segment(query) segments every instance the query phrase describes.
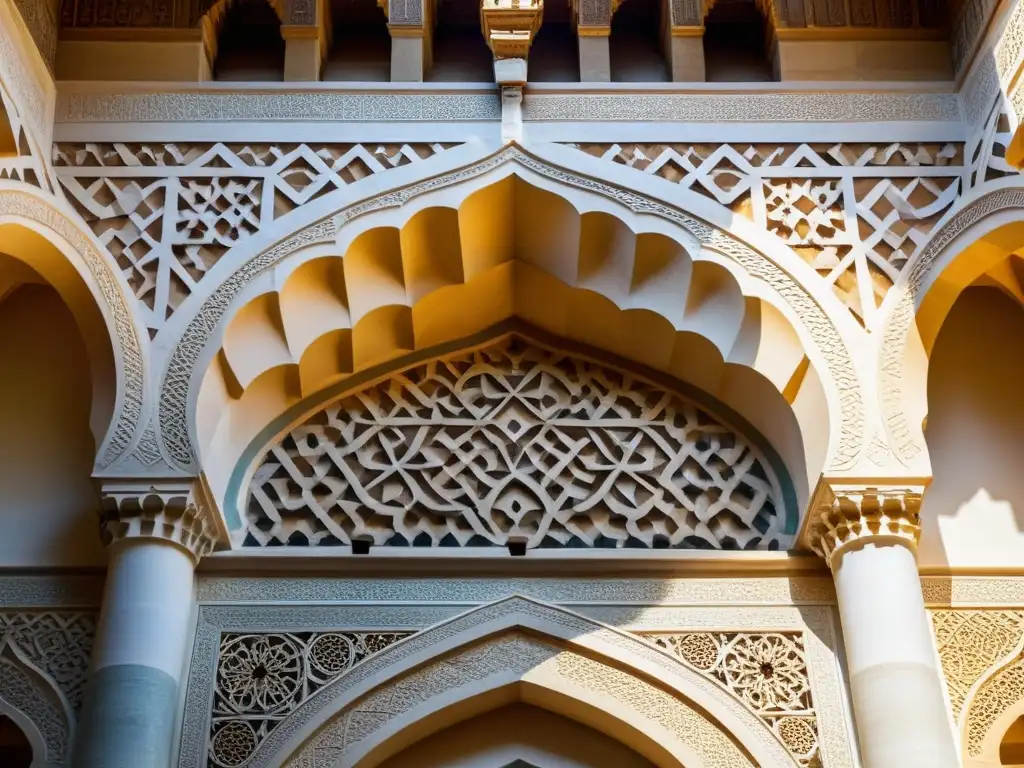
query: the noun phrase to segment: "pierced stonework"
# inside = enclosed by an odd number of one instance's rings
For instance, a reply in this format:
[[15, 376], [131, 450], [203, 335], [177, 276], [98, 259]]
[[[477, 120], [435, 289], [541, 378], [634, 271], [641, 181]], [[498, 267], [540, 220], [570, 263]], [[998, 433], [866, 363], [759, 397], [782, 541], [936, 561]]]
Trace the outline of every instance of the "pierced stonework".
[[0, 81], [0, 180], [14, 180], [49, 190], [46, 174], [40, 159], [32, 151], [30, 128], [21, 117], [16, 101]]
[[646, 634], [646, 638], [675, 656], [686, 665], [719, 682], [772, 729], [801, 765], [810, 766], [820, 765], [817, 717], [813, 701], [807, 659], [803, 639], [800, 633], [729, 633], [701, 632], [700, 633]]
[[401, 144], [372, 146], [359, 144], [95, 144], [54, 144], [53, 161], [60, 183], [75, 206], [120, 267], [143, 309], [148, 327], [155, 334], [230, 248], [283, 216], [324, 195], [390, 169], [418, 162], [450, 148], [451, 144]]
[[300, 633], [248, 634], [226, 633], [221, 637], [208, 750], [208, 763], [211, 768], [233, 768], [245, 763], [271, 731], [301, 703], [364, 659], [408, 635], [403, 632], [376, 633], [360, 632], [306, 632]]
[[888, 145], [856, 144], [815, 145], [803, 144], [764, 145], [580, 144], [569, 145], [588, 154], [659, 177], [710, 198], [772, 232], [809, 263], [853, 314], [868, 326], [911, 255], [926, 243], [931, 231], [960, 195], [965, 168], [964, 147], [958, 143], [914, 144], [893, 143]]
[[422, 364], [330, 404], [289, 433], [262, 458], [251, 481], [244, 532], [245, 545], [346, 545], [361, 538], [377, 545], [451, 547], [502, 546], [519, 539], [528, 547], [651, 547], [784, 550], [788, 544], [781, 491], [764, 458], [746, 439], [689, 401], [635, 377], [511, 337], [480, 350]]

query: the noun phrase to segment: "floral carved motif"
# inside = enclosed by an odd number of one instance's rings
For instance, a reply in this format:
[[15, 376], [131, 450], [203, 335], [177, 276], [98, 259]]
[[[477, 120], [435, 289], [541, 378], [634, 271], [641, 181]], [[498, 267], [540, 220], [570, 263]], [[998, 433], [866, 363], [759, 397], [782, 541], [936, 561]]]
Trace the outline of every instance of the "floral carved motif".
[[512, 338], [478, 351], [426, 363], [331, 404], [285, 436], [262, 458], [250, 486], [245, 544], [344, 544], [366, 537], [378, 545], [429, 546], [501, 546], [520, 539], [529, 547], [550, 546], [776, 549], [787, 545], [780, 491], [767, 462], [746, 439], [692, 403], [630, 375]]
[[803, 639], [799, 633], [702, 633], [647, 634], [646, 638], [675, 656], [683, 663], [720, 683], [745, 705], [754, 712], [775, 732], [802, 766], [820, 766], [818, 729]]
[[323, 195], [382, 172], [431, 157], [451, 146], [443, 144], [387, 145], [325, 145], [115, 144], [57, 144], [53, 149], [55, 170], [66, 193], [120, 266], [142, 307], [151, 331], [155, 333], [230, 248], [282, 216]]
[[958, 144], [893, 144], [885, 145], [853, 144], [819, 145], [686, 145], [592, 144], [571, 146], [594, 156], [662, 178], [717, 201], [771, 231], [809, 263], [854, 314], [870, 326], [880, 305], [912, 254], [926, 242], [931, 231], [960, 194], [964, 170], [963, 147]]
[[403, 632], [378, 633], [356, 632], [308, 632], [302, 633], [252, 634], [222, 634], [217, 671], [208, 752], [209, 766], [219, 768], [232, 768], [244, 764], [271, 731], [298, 706], [324, 686], [337, 678], [362, 660], [406, 636]]

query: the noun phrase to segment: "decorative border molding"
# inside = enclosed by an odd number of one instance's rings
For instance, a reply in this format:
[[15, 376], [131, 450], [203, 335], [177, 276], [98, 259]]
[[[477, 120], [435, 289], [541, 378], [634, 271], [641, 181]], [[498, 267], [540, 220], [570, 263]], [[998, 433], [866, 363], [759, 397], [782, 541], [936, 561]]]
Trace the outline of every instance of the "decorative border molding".
[[953, 576], [923, 576], [921, 582], [926, 606], [937, 608], [981, 608], [1024, 607], [1024, 576]]
[[534, 157], [514, 144], [473, 165], [348, 205], [337, 212], [298, 231], [243, 264], [211, 294], [192, 319], [175, 348], [161, 387], [159, 423], [166, 453], [183, 471], [194, 466], [194, 451], [188, 431], [188, 398], [195, 366], [206, 345], [236, 296], [255, 277], [304, 246], [331, 242], [344, 224], [371, 212], [399, 206], [419, 195], [471, 179], [509, 162], [563, 184], [606, 197], [636, 213], [656, 216], [683, 228], [705, 246], [733, 260], [751, 276], [765, 282], [791, 306], [818, 344], [837, 390], [841, 421], [836, 451], [830, 470], [845, 470], [854, 464], [864, 445], [865, 402], [850, 354], [834, 322], [802, 285], [765, 256], [712, 225], [693, 217], [681, 209], [645, 195], [588, 178]]
[[512, 594], [518, 594], [546, 602], [575, 605], [620, 603], [646, 605], [833, 605], [836, 600], [831, 576], [744, 578], [627, 578], [605, 579], [553, 577], [521, 578], [387, 578], [287, 577], [249, 577], [205, 576], [199, 574], [196, 599], [201, 603], [271, 604], [289, 602], [314, 602], [322, 604], [348, 604], [366, 602], [407, 603], [411, 604], [454, 603], [462, 606], [490, 602]]
[[501, 116], [500, 101], [497, 93], [396, 94], [311, 91], [305, 92], [248, 92], [241, 90], [228, 93], [210, 92], [91, 93], [58, 92], [55, 116], [55, 123], [152, 122], [206, 121], [223, 123], [246, 121], [400, 122], [441, 121], [499, 121]]
[[0, 574], [0, 608], [34, 609], [39, 608], [97, 608], [101, 605], [105, 579], [103, 573], [94, 575], [30, 575], [18, 574], [6, 575]]
[[524, 96], [523, 121], [579, 121], [583, 115], [588, 121], [717, 123], [725, 122], [862, 122], [897, 121], [960, 121], [961, 117], [959, 97], [952, 93], [871, 93], [822, 91], [815, 93], [767, 93], [761, 92], [711, 93], [549, 94], [529, 92]]
[[[199, 121], [220, 123], [245, 121], [352, 122], [493, 121], [501, 118], [500, 97], [494, 92], [403, 93], [326, 90], [235, 90], [229, 93], [208, 89], [172, 92], [154, 91], [106, 92], [64, 89], [57, 96], [55, 123], [142, 123]], [[689, 123], [754, 122], [958, 122], [963, 118], [958, 94], [950, 92], [859, 92], [855, 91], [779, 92], [759, 90], [707, 92], [552, 93], [539, 88], [524, 95], [524, 121], [579, 121], [584, 117], [589, 122], [685, 122]]]

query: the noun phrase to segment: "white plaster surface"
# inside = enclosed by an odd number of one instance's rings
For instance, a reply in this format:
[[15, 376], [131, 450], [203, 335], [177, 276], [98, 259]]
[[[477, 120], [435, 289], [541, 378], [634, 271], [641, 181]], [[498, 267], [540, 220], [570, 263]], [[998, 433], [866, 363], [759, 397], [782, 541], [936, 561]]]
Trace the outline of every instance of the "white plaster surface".
[[178, 546], [157, 540], [138, 539], [124, 542], [112, 551], [94, 655], [94, 669], [125, 664], [149, 666], [163, 671], [177, 682], [181, 677], [192, 605], [193, 587], [193, 563], [189, 554]]

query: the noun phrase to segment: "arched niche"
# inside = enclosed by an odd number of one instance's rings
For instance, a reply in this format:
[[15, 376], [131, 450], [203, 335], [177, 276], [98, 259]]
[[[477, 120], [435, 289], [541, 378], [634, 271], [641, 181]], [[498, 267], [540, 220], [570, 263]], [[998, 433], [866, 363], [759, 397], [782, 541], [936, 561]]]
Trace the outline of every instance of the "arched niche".
[[[249, 768], [302, 765], [314, 751], [324, 765], [374, 767], [421, 739], [477, 715], [518, 701], [539, 707], [605, 733], [660, 768], [718, 766], [790, 767], [798, 764], [772, 730], [723, 688], [641, 640], [555, 607], [516, 596], [478, 608], [391, 645], [319, 691], [285, 718], [244, 759]], [[234, 720], [230, 728], [213, 734], [210, 749], [255, 743], [256, 737], [245, 738], [245, 724]]]
[[[1024, 499], [1001, 498], [1008, 486], [1001, 456], [1014, 442], [993, 419], [997, 402], [1010, 403], [1001, 393], [1000, 377], [1013, 376], [1015, 356], [1002, 349], [1012, 349], [1016, 312], [1024, 301], [1024, 230], [1019, 221], [1024, 196], [1017, 178], [1004, 178], [992, 183], [987, 191], [949, 214], [925, 247], [914, 258], [887, 299], [885, 322], [879, 334], [879, 401], [892, 448], [905, 465], [914, 466], [934, 443], [938, 451], [932, 503], [924, 496], [925, 538], [922, 542], [922, 563], [942, 566], [969, 565], [968, 560], [993, 566], [994, 549], [981, 553], [973, 544], [986, 535], [984, 528], [998, 527], [999, 564], [1024, 561], [1024, 551], [1011, 553], [1020, 523], [1002, 507], [1024, 504]], [[982, 461], [986, 450], [997, 460], [981, 475], [964, 470], [963, 463], [952, 461], [952, 451], [972, 453], [968, 441], [983, 447], [970, 458]], [[977, 481], [986, 522], [982, 529], [968, 520], [972, 500], [964, 496], [966, 483]], [[967, 408], [975, 409], [970, 431], [958, 436], [953, 423], [967, 415]], [[971, 304], [979, 310], [978, 322], [953, 308]], [[930, 372], [934, 364], [945, 370], [945, 383]], [[976, 433], [987, 425], [992, 428], [990, 442]], [[962, 392], [954, 397], [949, 385], [955, 378]], [[947, 413], [929, 413], [936, 403], [943, 403]], [[976, 299], [987, 291], [992, 301], [979, 303]], [[942, 539], [949, 539], [955, 551], [945, 551]], [[1005, 424], [1015, 423], [1016, 417], [1009, 412]], [[955, 499], [960, 512], [949, 509]], [[948, 530], [939, 536], [940, 524]], [[973, 547], [975, 555], [964, 554]]]
[[[195, 447], [216, 499], [225, 504], [229, 477], [254, 437], [282, 413], [326, 387], [391, 360], [473, 335], [504, 321], [520, 320], [569, 341], [590, 345], [677, 378], [719, 400], [753, 425], [784, 459], [802, 509], [830, 454], [849, 457], [859, 444], [859, 392], [852, 392], [840, 404], [835, 372], [849, 363], [834, 325], [801, 313], [822, 312], [791, 283], [784, 299], [771, 287], [782, 283], [753, 276], [725, 253], [747, 253], [738, 246], [707, 247], [691, 232], [638, 206], [630, 211], [613, 199], [566, 189], [510, 162], [467, 184], [435, 185], [396, 208], [360, 203], [361, 215], [338, 214], [344, 222], [333, 241], [300, 247], [239, 290], [197, 356], [186, 401], [170, 396], [161, 412], [161, 429], [173, 455], [185, 461], [189, 443]], [[197, 348], [191, 339], [177, 349], [164, 390], [180, 390], [184, 358]], [[713, 231], [702, 224], [701, 236], [714, 241]], [[223, 306], [216, 293], [207, 303]], [[176, 403], [188, 406], [178, 417]], [[297, 235], [305, 243], [317, 236]]]
[[922, 508], [923, 533], [919, 547], [919, 561], [923, 567], [957, 568], [994, 567], [1016, 568], [1024, 564], [1024, 487], [1016, 458], [1024, 449], [1024, 406], [1015, 383], [1024, 373], [1018, 350], [1024, 337], [1024, 306], [994, 286], [977, 285], [964, 289], [944, 321], [929, 359], [928, 384], [928, 419], [925, 433], [934, 481], [925, 493]]
[[96, 244], [52, 203], [22, 185], [0, 182], [0, 297], [13, 294], [23, 285], [43, 284], [52, 288], [71, 314], [88, 358], [87, 386], [91, 388], [90, 427], [95, 445], [95, 468], [105, 467], [130, 447], [141, 419], [145, 385], [145, 357], [141, 322], [124, 289], [123, 280]]

